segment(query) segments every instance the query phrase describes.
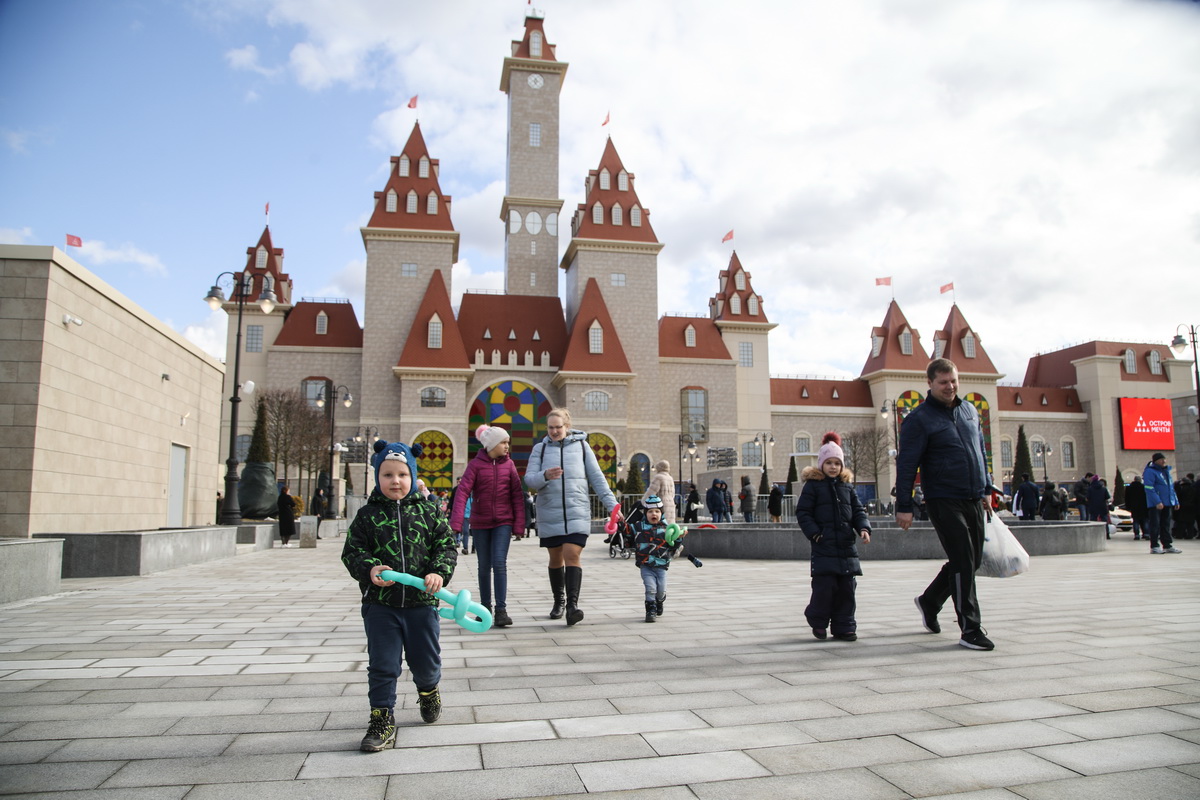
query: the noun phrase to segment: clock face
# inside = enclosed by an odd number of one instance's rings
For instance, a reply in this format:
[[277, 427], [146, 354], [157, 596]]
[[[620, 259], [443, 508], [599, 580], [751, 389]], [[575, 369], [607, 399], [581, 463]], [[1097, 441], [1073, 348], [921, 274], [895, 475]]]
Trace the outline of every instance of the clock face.
[[540, 89], [544, 84], [544, 79], [542, 75], [536, 73], [529, 75], [527, 81], [529, 86], [534, 89]]

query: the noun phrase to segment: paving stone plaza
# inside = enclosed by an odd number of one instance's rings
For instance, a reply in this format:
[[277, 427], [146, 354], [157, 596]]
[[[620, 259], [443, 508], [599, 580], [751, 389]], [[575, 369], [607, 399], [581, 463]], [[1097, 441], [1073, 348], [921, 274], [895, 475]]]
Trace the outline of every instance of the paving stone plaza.
[[[631, 561], [612, 560], [596, 537], [584, 553], [583, 622], [572, 628], [545, 618], [550, 605], [544, 554], [531, 539], [514, 542], [510, 553], [509, 628], [474, 634], [442, 621], [444, 714], [436, 725], [421, 723], [408, 674], [401, 680], [397, 748], [372, 755], [357, 751], [368, 717], [359, 595], [339, 562], [341, 540], [320, 540], [316, 549], [272, 549], [149, 576], [63, 581], [63, 594], [0, 607], [0, 797], [226, 800], [233, 798], [446, 798], [453, 800], [529, 797], [898, 799], [914, 797], [1179, 800], [1200, 795], [1200, 546], [1183, 541], [1183, 555], [1149, 555], [1147, 544], [1120, 533], [1102, 554], [1034, 557], [1030, 573], [1010, 580], [979, 580], [984, 622], [998, 649], [979, 653], [958, 646], [951, 611], [943, 611], [941, 636], [923, 632], [912, 600], [940, 565], [932, 561], [866, 561], [858, 592], [858, 642], [816, 641], [804, 622], [808, 562], [708, 560], [700, 570], [683, 561], [672, 567], [665, 617], [646, 625], [640, 580]], [[474, 556], [461, 557], [452, 589], [475, 588]]]

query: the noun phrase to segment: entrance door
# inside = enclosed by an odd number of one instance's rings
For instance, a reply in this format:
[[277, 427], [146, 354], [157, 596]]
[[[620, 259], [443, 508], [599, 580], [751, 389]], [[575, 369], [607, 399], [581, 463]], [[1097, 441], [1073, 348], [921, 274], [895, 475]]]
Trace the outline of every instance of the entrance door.
[[168, 482], [168, 506], [166, 523], [168, 527], [184, 527], [185, 509], [188, 447], [172, 444], [171, 449]]

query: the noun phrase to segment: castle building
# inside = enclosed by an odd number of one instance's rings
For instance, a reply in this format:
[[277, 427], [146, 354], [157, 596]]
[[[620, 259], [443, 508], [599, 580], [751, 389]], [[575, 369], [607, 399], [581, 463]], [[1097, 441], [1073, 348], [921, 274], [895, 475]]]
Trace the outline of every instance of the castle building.
[[[1072, 480], [1088, 469], [1107, 476], [1144, 465], [1151, 451], [1123, 449], [1117, 405], [1120, 396], [1178, 398], [1192, 391], [1187, 362], [1175, 360], [1164, 345], [1097, 342], [1032, 357], [1022, 386], [1006, 386], [959, 306], [953, 305], [929, 352], [894, 300], [870, 335], [869, 354], [858, 378], [843, 380], [771, 376], [767, 305], [736, 253], [719, 269], [706, 314], [659, 316], [657, 284], [659, 241], [637, 182], [610, 137], [584, 181], [583, 196], [564, 227], [559, 187], [560, 98], [568, 68], [547, 40], [542, 18], [532, 12], [502, 65], [500, 87], [508, 97], [506, 190], [498, 216], [505, 240], [505, 290], [502, 294], [466, 291], [456, 314], [452, 306], [452, 266], [458, 259], [460, 234], [453, 224], [451, 198], [440, 189], [440, 162], [429, 152], [419, 122], [396, 157], [362, 234], [367, 257], [363, 323], [346, 300], [292, 299], [292, 280], [283, 270], [283, 254], [265, 228], [237, 279], [275, 291], [281, 302], [269, 317], [248, 307], [241, 374], [264, 387], [297, 387], [312, 401], [343, 386], [357, 401], [337, 411], [333, 439], [349, 443], [364, 432], [424, 445], [419, 470], [433, 488], [448, 488], [478, 447], [471, 433], [480, 423], [497, 424], [511, 431], [514, 458], [522, 472], [530, 449], [545, 433], [545, 414], [555, 406], [570, 408], [574, 428], [585, 431], [610, 481], [666, 457], [677, 479], [695, 479], [702, 489], [712, 477], [767, 472], [772, 480], [785, 480], [790, 456], [802, 467], [813, 460], [825, 430], [856, 434], [851, 461], [868, 498], [894, 484], [894, 452], [905, 413], [926, 397], [925, 368], [931, 357], [949, 356], [961, 369], [961, 396], [980, 409], [997, 483], [1011, 470], [1019, 425], [1038, 446], [1034, 462], [1053, 480]], [[242, 418], [238, 441], [248, 443], [253, 414]], [[692, 444], [701, 459], [678, 463]], [[558, 270], [565, 274], [565, 297], [558, 296]], [[349, 457], [364, 469], [362, 448]], [[569, 237], [561, 260], [559, 234]]]

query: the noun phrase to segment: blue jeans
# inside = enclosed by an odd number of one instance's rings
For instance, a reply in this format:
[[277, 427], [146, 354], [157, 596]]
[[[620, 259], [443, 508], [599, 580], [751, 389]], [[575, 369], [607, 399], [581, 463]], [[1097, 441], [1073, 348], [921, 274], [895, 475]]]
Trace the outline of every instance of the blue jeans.
[[368, 697], [372, 708], [394, 708], [396, 701], [396, 683], [401, 674], [402, 660], [407, 661], [412, 679], [419, 691], [427, 691], [440, 684], [441, 668], [438, 614], [432, 606], [409, 608], [395, 608], [367, 602], [362, 608], [368, 651]]
[[480, 597], [480, 604], [492, 608], [492, 585], [494, 577], [495, 589], [495, 608], [499, 609], [506, 608], [507, 572], [507, 557], [512, 535], [512, 525], [503, 525], [488, 529], [476, 529], [471, 532], [475, 535]]
[[732, 520], [730, 514], [727, 510], [721, 510], [719, 509], [713, 512], [713, 523], [726, 522], [731, 522]]
[[754, 523], [754, 512], [743, 512], [744, 522], [749, 523]]
[[667, 570], [659, 567], [641, 566], [640, 572], [645, 592], [645, 601], [650, 603], [665, 597], [667, 586]]
[[470, 550], [470, 544], [471, 530], [469, 526], [469, 518], [464, 518], [462, 530], [460, 535], [461, 541], [461, 546], [463, 550]]

